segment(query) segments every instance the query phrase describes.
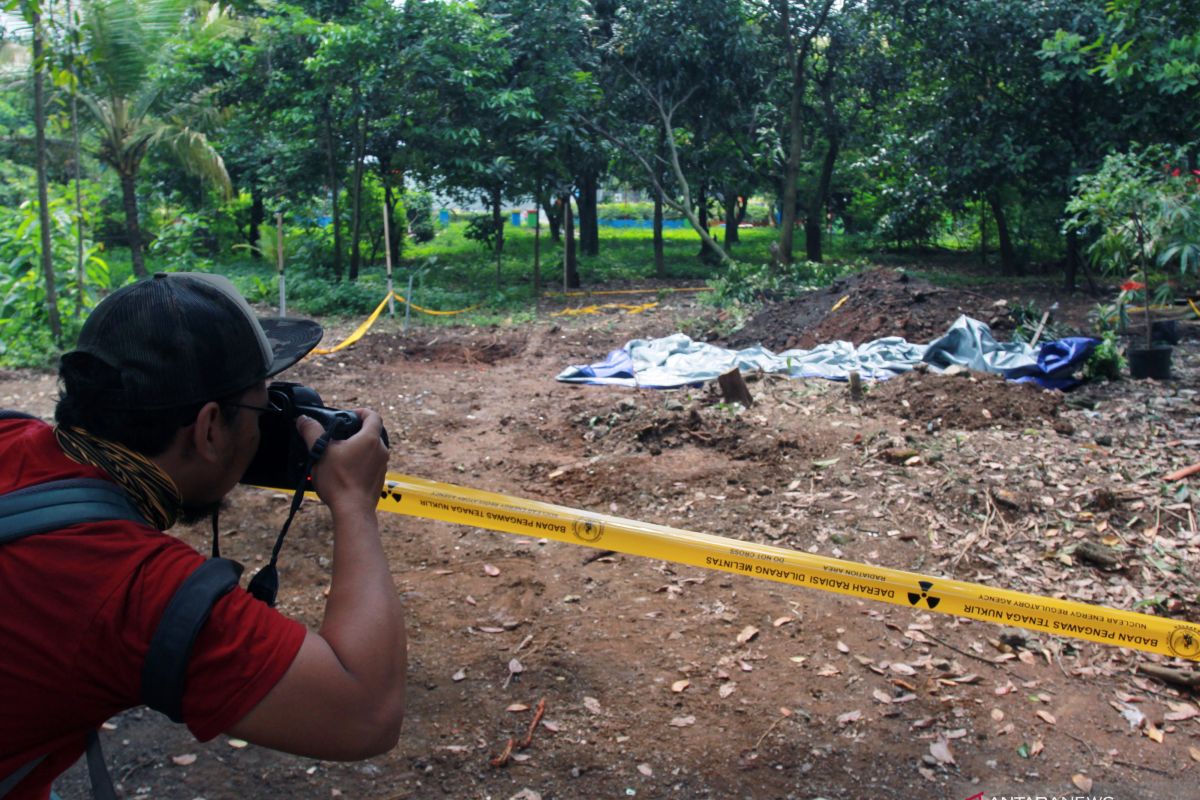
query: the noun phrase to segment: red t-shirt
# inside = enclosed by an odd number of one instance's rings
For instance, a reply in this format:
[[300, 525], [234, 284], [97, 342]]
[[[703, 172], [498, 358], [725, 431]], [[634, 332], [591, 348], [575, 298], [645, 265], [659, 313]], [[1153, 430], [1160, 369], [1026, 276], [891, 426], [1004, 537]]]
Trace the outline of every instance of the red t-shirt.
[[[205, 559], [186, 543], [145, 525], [116, 521], [78, 525], [0, 545], [0, 781], [43, 752], [51, 754], [4, 799], [39, 800], [47, 797], [53, 779], [82, 755], [86, 734], [120, 711], [140, 705], [140, 674], [148, 646], [163, 611], [176, 589]], [[182, 707], [185, 724], [203, 742], [230, 728], [256, 706], [291, 666], [307, 630], [237, 587], [218, 601], [196, 640], [188, 669]], [[62, 455], [50, 426], [36, 420], [0, 420], [0, 494], [50, 480], [71, 477], [108, 478], [101, 470], [77, 464]]]

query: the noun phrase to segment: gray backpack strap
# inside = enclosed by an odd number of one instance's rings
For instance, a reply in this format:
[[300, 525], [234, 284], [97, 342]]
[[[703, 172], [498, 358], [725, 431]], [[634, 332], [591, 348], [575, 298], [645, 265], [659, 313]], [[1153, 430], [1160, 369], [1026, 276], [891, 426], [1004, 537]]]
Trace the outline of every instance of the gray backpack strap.
[[242, 566], [236, 562], [222, 558], [210, 558], [199, 566], [177, 589], [167, 606], [152, 638], [143, 666], [141, 677], [141, 699], [144, 704], [167, 715], [173, 722], [182, 722], [182, 701], [185, 689], [186, 673], [195, 640], [218, 600], [238, 585]]
[[0, 781], [0, 798], [4, 797], [14, 788], [47, 757], [48, 754], [42, 754], [27, 762], [15, 771]]
[[47, 482], [27, 487], [0, 496], [0, 545], [28, 536], [55, 530], [77, 524], [110, 520], [126, 520], [147, 524], [140, 513], [132, 506], [123, 490], [109, 481], [87, 478], [74, 478]]

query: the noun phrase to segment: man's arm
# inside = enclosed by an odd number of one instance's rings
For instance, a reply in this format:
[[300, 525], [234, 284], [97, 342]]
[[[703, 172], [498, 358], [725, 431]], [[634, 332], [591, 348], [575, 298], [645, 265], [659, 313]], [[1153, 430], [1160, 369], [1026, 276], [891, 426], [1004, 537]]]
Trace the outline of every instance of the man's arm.
[[[329, 760], [356, 760], [388, 751], [398, 740], [405, 703], [406, 646], [403, 613], [380, 540], [375, 510], [387, 465], [387, 452], [380, 440], [381, 420], [375, 412], [358, 410], [364, 426], [350, 439], [330, 443], [312, 475], [319, 495], [331, 510], [334, 528], [333, 576], [320, 632], [309, 631], [291, 667], [264, 699], [229, 731], [231, 735], [278, 750]], [[321, 432], [320, 424], [303, 417], [297, 426], [310, 447]]]

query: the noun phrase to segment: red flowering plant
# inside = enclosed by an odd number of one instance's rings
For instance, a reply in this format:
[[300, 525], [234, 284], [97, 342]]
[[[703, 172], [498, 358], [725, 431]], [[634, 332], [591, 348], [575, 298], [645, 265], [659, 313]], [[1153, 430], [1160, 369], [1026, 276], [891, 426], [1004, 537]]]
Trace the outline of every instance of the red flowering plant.
[[[1123, 323], [1128, 320], [1123, 309], [1136, 296], [1144, 310], [1146, 345], [1151, 346], [1151, 304], [1167, 302], [1172, 294], [1171, 279], [1193, 281], [1200, 265], [1200, 172], [1178, 166], [1184, 162], [1182, 153], [1174, 153], [1161, 146], [1108, 155], [1095, 172], [1079, 177], [1075, 194], [1068, 204], [1066, 230], [1078, 230], [1094, 238], [1087, 251], [1094, 264], [1109, 273], [1138, 276], [1123, 283], [1116, 302]], [[1151, 292], [1152, 281], [1160, 282], [1156, 290]]]

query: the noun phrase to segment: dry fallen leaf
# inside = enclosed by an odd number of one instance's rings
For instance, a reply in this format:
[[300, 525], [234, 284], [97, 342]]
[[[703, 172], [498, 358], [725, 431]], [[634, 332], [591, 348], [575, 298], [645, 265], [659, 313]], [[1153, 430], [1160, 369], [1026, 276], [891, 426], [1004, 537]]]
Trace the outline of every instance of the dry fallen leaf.
[[653, 771], [649, 764], [644, 763], [637, 765], [638, 772], [644, 776], [649, 777], [653, 777]]
[[500, 570], [493, 565], [489, 564], [484, 564], [483, 569], [486, 574], [490, 576], [495, 577], [500, 575]]
[[737, 686], [736, 682], [729, 682], [721, 685], [718, 690], [719, 696], [723, 699], [727, 698], [733, 694], [736, 690]]
[[584, 697], [583, 702], [585, 708], [593, 714], [597, 714], [601, 713], [601, 707], [600, 703], [596, 698], [590, 697]]
[[1172, 711], [1165, 713], [1163, 717], [1165, 721], [1175, 722], [1184, 721], [1195, 717], [1200, 716], [1200, 710], [1195, 705], [1188, 703], [1167, 702]]
[[523, 712], [529, 710], [529, 706], [525, 704], [521, 703], [513, 703], [506, 707], [505, 711], [515, 713], [519, 712]]
[[690, 686], [690, 681], [686, 679], [682, 679], [674, 682], [671, 687], [672, 691], [676, 693], [682, 692]]
[[1036, 713], [1042, 720], [1051, 725], [1056, 725], [1056, 719], [1053, 715], [1046, 711], [1042, 710], [1038, 710]]
[[837, 718], [838, 725], [846, 725], [858, 721], [862, 718], [862, 713], [859, 709], [841, 714]]
[[789, 616], [783, 616], [776, 618], [773, 622], [773, 627], [777, 628], [790, 623], [794, 621], [794, 618]]
[[839, 640], [836, 644], [836, 647], [838, 651], [844, 654], [848, 654], [850, 652], [850, 648], [843, 642]]
[[453, 682], [459, 682], [465, 679], [466, 674], [464, 669], [459, 669], [452, 677]]
[[882, 690], [876, 689], [873, 692], [873, 697], [879, 702], [885, 704], [891, 704], [892, 700], [891, 696]]
[[941, 739], [931, 744], [929, 749], [931, 754], [939, 763], [946, 764], [954, 764], [955, 760], [952, 752], [946, 740]]
[[1200, 748], [1193, 746], [1189, 746], [1188, 750], [1191, 757], [1194, 761], [1200, 762]]
[[196, 762], [197, 756], [194, 754], [188, 753], [190, 754], [183, 754], [171, 757], [172, 762], [179, 766], [188, 766]]
[[1036, 740], [1030, 748], [1030, 753], [1031, 757], [1040, 754], [1044, 749], [1044, 742], [1041, 740]]
[[901, 662], [895, 662], [890, 665], [890, 669], [898, 674], [909, 676], [916, 675], [916, 670], [908, 664]]
[[1086, 793], [1090, 791], [1093, 785], [1093, 780], [1085, 775], [1079, 774], [1072, 775], [1072, 783], [1081, 791]]
[[508, 666], [509, 672], [514, 674], [523, 672], [524, 670], [523, 666], [518, 659], [514, 658], [510, 660]]
[[994, 721], [999, 722], [1003, 720], [1005, 716], [1004, 712], [998, 708], [994, 708], [991, 712], [991, 717]]
[[744, 644], [754, 639], [759, 634], [759, 629], [753, 626], [745, 626], [737, 637], [737, 642], [740, 644]]
[[248, 742], [244, 740], [236, 738], [230, 738], [228, 741], [228, 745], [236, 749], [240, 749], [244, 748], [248, 746]]
[[673, 718], [668, 725], [675, 727], [687, 727], [695, 724], [696, 718], [691, 715]]
[[1146, 736], [1157, 743], [1162, 743], [1164, 739], [1164, 735], [1162, 730], [1151, 723], [1146, 724], [1145, 732]]

